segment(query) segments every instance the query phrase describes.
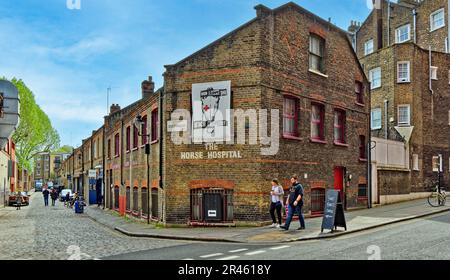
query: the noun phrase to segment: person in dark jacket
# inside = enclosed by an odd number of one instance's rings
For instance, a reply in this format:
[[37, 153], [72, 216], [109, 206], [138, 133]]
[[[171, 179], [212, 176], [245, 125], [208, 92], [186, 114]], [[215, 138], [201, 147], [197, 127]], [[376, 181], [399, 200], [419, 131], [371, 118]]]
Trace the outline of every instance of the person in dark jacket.
[[50, 194], [52, 201], [52, 206], [55, 206], [56, 201], [58, 197], [58, 194], [56, 190], [54, 189], [52, 189]]
[[44, 198], [44, 203], [47, 208], [48, 205], [48, 201], [50, 192], [49, 192], [47, 187], [45, 187], [42, 193]]
[[305, 223], [302, 211], [303, 206], [303, 202], [304, 190], [302, 185], [298, 181], [298, 175], [293, 175], [291, 179], [292, 185], [290, 189], [290, 193], [286, 202], [288, 206], [288, 216], [286, 220], [285, 225], [280, 227], [280, 229], [288, 231], [292, 220], [294, 213], [297, 212], [299, 216], [300, 228], [299, 226], [298, 230], [305, 230]]
[[22, 196], [20, 192], [18, 192], [16, 196], [16, 210], [21, 210], [22, 202]]

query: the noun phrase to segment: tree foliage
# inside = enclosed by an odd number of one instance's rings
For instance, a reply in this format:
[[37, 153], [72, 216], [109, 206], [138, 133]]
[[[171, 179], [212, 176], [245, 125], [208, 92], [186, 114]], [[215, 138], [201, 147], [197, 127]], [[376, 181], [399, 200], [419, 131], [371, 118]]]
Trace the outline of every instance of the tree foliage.
[[18, 163], [25, 169], [32, 170], [33, 164], [33, 159], [36, 154], [40, 152], [48, 152], [59, 148], [60, 142], [59, 134], [53, 126], [49, 118], [36, 102], [34, 95], [30, 89], [25, 84], [22, 80], [14, 78], [11, 81], [17, 88], [19, 92], [20, 104], [20, 122], [18, 127], [13, 135], [13, 140], [16, 145], [16, 155]]

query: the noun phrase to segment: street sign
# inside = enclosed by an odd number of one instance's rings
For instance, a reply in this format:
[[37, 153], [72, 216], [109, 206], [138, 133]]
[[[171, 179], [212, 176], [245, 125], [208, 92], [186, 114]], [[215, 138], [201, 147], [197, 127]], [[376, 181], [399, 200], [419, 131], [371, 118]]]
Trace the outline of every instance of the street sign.
[[89, 170], [88, 175], [89, 178], [96, 178], [96, 174], [97, 176], [96, 171], [97, 170]]
[[333, 231], [337, 229], [337, 227], [344, 227], [346, 231], [347, 229], [345, 217], [343, 205], [341, 198], [340, 192], [337, 190], [328, 190], [326, 195], [325, 206], [322, 224], [321, 231], [322, 233], [325, 229]]

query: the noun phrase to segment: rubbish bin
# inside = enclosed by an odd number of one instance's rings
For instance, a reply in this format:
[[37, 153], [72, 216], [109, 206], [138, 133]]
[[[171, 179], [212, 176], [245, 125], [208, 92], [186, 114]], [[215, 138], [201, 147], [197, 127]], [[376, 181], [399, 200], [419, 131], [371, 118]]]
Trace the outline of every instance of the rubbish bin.
[[78, 200], [77, 200], [74, 205], [75, 211], [76, 214], [80, 214], [84, 213], [84, 207], [83, 202], [82, 202]]

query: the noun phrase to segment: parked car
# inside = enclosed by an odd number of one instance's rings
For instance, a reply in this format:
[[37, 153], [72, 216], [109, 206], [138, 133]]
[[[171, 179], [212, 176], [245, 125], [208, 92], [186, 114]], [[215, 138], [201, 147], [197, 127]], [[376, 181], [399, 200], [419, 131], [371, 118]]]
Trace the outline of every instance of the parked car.
[[70, 200], [71, 199], [72, 199], [74, 194], [72, 192], [70, 189], [64, 189], [60, 192], [59, 196], [59, 200], [62, 202], [65, 202], [66, 200], [67, 193], [69, 193]]
[[[18, 193], [14, 192], [9, 195], [8, 204], [10, 206], [14, 206], [16, 203], [16, 198], [17, 194]], [[22, 200], [22, 205], [24, 206], [28, 206], [29, 204], [29, 197], [27, 192], [21, 192]]]

